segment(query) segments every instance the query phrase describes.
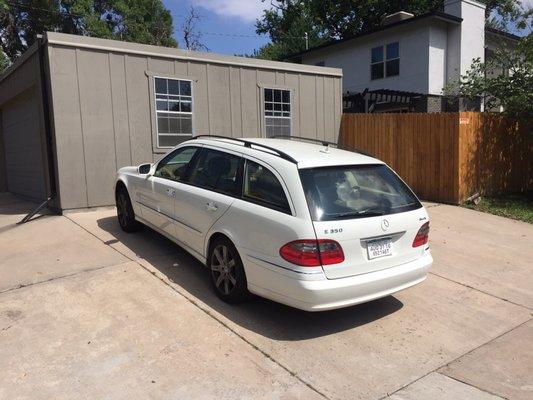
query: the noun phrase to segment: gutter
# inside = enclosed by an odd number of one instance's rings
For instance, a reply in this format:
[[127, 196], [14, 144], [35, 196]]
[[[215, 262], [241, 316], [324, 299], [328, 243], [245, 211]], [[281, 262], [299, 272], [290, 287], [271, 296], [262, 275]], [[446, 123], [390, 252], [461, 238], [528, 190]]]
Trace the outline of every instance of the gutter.
[[45, 54], [46, 42], [39, 34], [37, 40], [32, 48], [36, 45], [38, 53], [41, 90], [42, 103], [43, 107], [45, 142], [47, 161], [48, 183], [46, 200], [41, 203], [27, 214], [18, 224], [27, 223], [37, 213], [47, 206], [53, 213], [60, 214], [60, 208], [50, 206], [53, 200], [57, 198], [57, 191], [55, 169], [55, 160], [53, 148], [53, 141], [51, 125], [48, 91], [48, 77], [45, 66], [46, 58]]

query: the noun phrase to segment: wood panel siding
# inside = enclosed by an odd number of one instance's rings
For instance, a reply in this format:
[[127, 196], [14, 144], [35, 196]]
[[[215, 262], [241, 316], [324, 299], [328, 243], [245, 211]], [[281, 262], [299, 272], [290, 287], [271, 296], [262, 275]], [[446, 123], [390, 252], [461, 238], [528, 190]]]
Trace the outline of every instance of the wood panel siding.
[[131, 44], [122, 44], [124, 51], [117, 47], [110, 49], [88, 46], [86, 42], [108, 43], [99, 39], [69, 38], [73, 43], [48, 44], [53, 123], [57, 145], [58, 175], [62, 209], [79, 208], [110, 205], [114, 203], [113, 182], [117, 170], [124, 166], [152, 162], [169, 150], [157, 147], [156, 120], [154, 105], [153, 82], [155, 76], [191, 80], [193, 96], [193, 135], [210, 134], [238, 137], [260, 137], [265, 135], [262, 88], [267, 87], [291, 89], [292, 93], [292, 135], [337, 140], [341, 116], [341, 71], [325, 68], [320, 75], [321, 68], [312, 67], [314, 72], [296, 70], [309, 67], [283, 63], [277, 71], [266, 60], [263, 68], [253, 60], [235, 58], [235, 65], [209, 54], [204, 56], [214, 57], [212, 62], [193, 59], [190, 52], [183, 53], [183, 60], [174, 54], [144, 54], [132, 51]]
[[346, 149], [360, 149], [385, 162], [400, 175], [419, 197], [426, 200], [457, 204], [476, 193], [487, 194], [495, 194], [524, 191], [533, 188], [533, 141], [524, 128], [498, 114], [494, 114], [465, 112], [466, 113], [400, 114], [343, 114], [339, 143]]

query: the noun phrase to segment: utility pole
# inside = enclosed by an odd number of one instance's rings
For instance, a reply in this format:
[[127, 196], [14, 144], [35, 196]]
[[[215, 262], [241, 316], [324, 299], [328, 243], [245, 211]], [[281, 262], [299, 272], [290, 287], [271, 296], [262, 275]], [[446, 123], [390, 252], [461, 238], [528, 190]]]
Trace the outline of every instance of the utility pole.
[[306, 50], [309, 50], [309, 39], [308, 34], [309, 33], [305, 32], [305, 46]]

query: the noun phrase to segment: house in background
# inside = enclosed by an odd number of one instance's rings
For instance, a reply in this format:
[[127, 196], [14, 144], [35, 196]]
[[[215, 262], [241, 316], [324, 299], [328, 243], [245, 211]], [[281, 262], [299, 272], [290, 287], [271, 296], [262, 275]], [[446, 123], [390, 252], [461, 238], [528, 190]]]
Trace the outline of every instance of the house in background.
[[154, 161], [174, 146], [196, 135], [209, 134], [239, 137], [267, 137], [277, 135], [292, 135], [337, 142], [342, 110], [342, 71], [338, 69], [227, 56], [48, 32], [42, 39], [22, 55], [0, 78], [0, 192], [8, 191], [39, 200], [45, 199], [54, 194], [53, 206], [60, 210], [110, 205], [114, 204], [113, 188], [116, 172], [120, 167]]
[[384, 26], [375, 30], [313, 48], [290, 57], [291, 61], [309, 65], [334, 67], [343, 69], [343, 86], [344, 108], [346, 112], [429, 112], [479, 110], [482, 106], [480, 102], [474, 104], [462, 98], [452, 102], [443, 96], [443, 89], [448, 82], [456, 81], [469, 70], [473, 59], [489, 57], [498, 46], [515, 46], [520, 37], [485, 27], [485, 5], [473, 0], [446, 0], [443, 12], [435, 11], [416, 16], [405, 12], [399, 12], [387, 17]]

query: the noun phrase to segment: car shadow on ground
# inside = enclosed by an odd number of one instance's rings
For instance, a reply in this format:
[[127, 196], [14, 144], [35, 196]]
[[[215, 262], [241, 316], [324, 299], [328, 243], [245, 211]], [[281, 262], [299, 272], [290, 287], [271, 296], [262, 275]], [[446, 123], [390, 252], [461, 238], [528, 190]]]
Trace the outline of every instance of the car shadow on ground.
[[210, 277], [207, 268], [176, 244], [154, 231], [146, 227], [143, 231], [128, 235], [120, 229], [116, 217], [108, 217], [97, 220], [98, 226], [116, 238], [112, 243], [120, 242], [137, 255], [148, 262], [171, 281], [197, 299], [243, 328], [272, 339], [292, 341], [321, 337], [356, 328], [394, 313], [403, 307], [403, 303], [394, 297], [390, 296], [364, 304], [338, 310], [314, 313], [306, 312], [289, 307], [255, 296], [248, 302], [231, 306], [223, 302], [215, 295], [211, 287]]

